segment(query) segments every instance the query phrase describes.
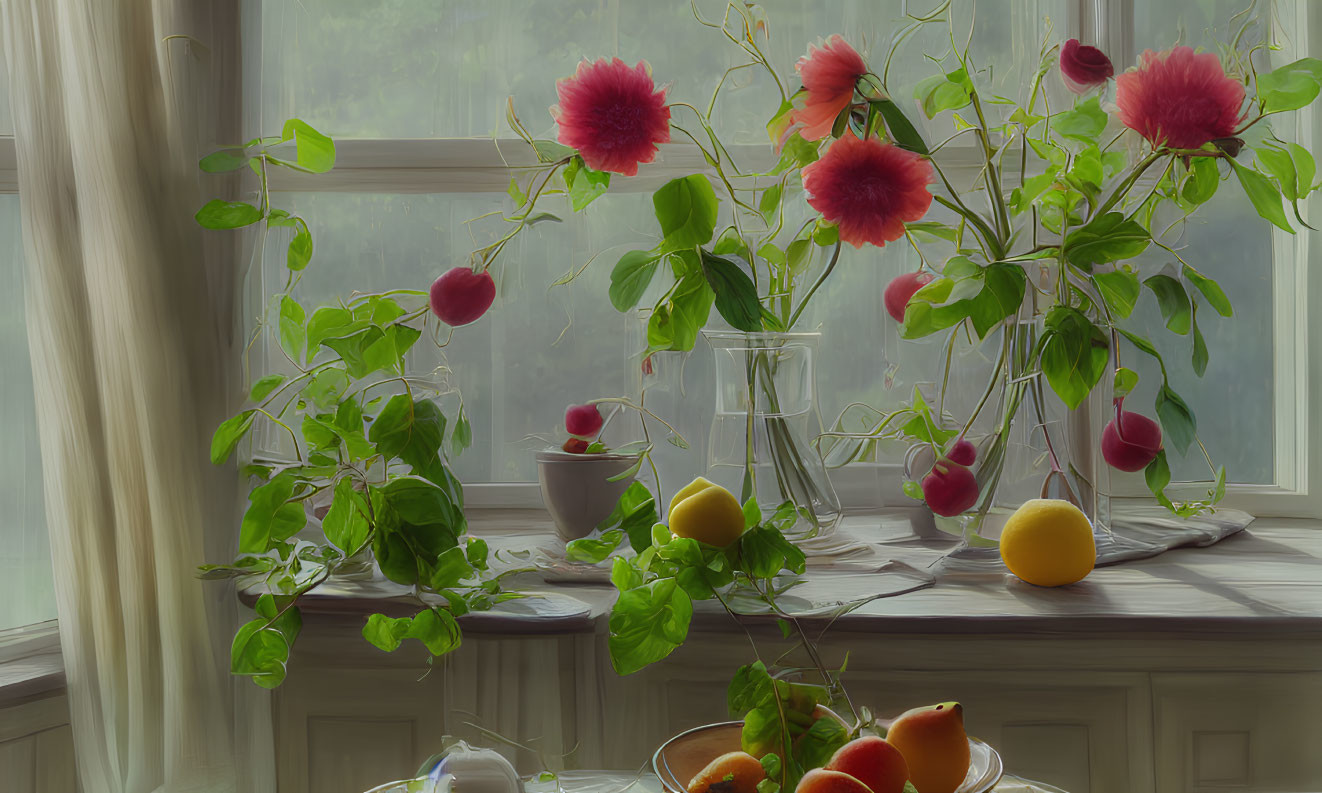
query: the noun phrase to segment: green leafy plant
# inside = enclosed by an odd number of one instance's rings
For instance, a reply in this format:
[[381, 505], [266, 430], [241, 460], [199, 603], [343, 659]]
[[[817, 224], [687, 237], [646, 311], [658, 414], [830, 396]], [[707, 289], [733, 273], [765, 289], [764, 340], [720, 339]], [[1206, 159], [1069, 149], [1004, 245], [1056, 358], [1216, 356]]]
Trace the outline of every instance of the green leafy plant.
[[[728, 704], [731, 717], [743, 719], [743, 749], [761, 759], [768, 775], [760, 791], [792, 790], [806, 770], [822, 766], [841, 745], [874, 726], [873, 716], [864, 708], [855, 709], [840, 680], [845, 668], [831, 669], [825, 663], [815, 638], [781, 603], [782, 596], [800, 583], [807, 564], [803, 552], [786, 538], [784, 531], [795, 523], [797, 508], [788, 502], [766, 517], [753, 499], [744, 503], [745, 530], [738, 540], [724, 549], [675, 535], [658, 519], [653, 496], [642, 483], [633, 483], [599, 536], [569, 542], [566, 555], [577, 562], [611, 564], [610, 580], [620, 593], [609, 617], [608, 650], [614, 669], [621, 675], [633, 674], [666, 658], [686, 641], [696, 602], [715, 601], [742, 627], [751, 614], [776, 621], [784, 638], [792, 638], [810, 662], [809, 668], [784, 667], [764, 661], [751, 632], [748, 637], [757, 660], [738, 669], [729, 685]], [[834, 706], [853, 719], [850, 725], [814, 712], [818, 705]], [[840, 614], [862, 604], [842, 606]]]
[[[311, 232], [305, 219], [271, 205], [267, 170], [273, 166], [320, 174], [334, 166], [334, 142], [296, 118], [286, 123], [281, 138], [262, 138], [203, 157], [200, 167], [210, 172], [249, 167], [261, 177], [257, 203], [211, 200], [196, 215], [200, 225], [219, 230], [263, 222], [267, 228], [292, 228], [285, 288], [269, 301], [275, 322], [260, 321], [252, 342], [263, 332], [276, 333], [284, 358], [279, 367], [251, 382], [247, 406], [217, 427], [212, 440], [211, 461], [223, 465], [255, 428], [273, 428], [289, 438], [292, 458], [251, 460], [240, 470], [254, 482], [240, 528], [237, 557], [230, 563], [202, 566], [199, 574], [205, 579], [234, 579], [256, 595], [255, 617], [237, 631], [231, 649], [231, 670], [265, 687], [276, 687], [284, 680], [292, 646], [302, 625], [297, 601], [336, 574], [375, 561], [384, 576], [399, 587], [399, 598], [417, 609], [411, 616], [370, 615], [361, 633], [381, 650], [394, 651], [405, 639], [416, 639], [434, 658], [457, 648], [462, 637], [456, 618], [520, 595], [502, 590], [502, 579], [517, 569], [495, 572], [486, 542], [466, 535], [462, 488], [448, 462], [472, 443], [471, 428], [457, 393], [434, 380], [408, 374], [406, 357], [418, 340], [431, 331], [425, 292], [407, 289], [353, 296], [324, 306], [305, 307], [292, 292], [313, 254]], [[313, 540], [299, 539], [311, 512], [320, 517], [321, 531]], [[443, 397], [458, 403], [450, 418], [438, 406]]]

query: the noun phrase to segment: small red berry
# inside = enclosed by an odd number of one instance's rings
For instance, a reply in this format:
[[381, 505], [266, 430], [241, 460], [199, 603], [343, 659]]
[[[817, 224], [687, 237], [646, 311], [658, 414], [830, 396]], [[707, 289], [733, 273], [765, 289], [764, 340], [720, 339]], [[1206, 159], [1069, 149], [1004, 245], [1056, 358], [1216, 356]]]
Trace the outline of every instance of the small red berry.
[[447, 271], [434, 282], [430, 289], [430, 307], [434, 314], [445, 323], [454, 327], [470, 324], [480, 318], [490, 308], [496, 293], [494, 281], [489, 272], [474, 272], [470, 267], [460, 266]]
[[591, 438], [596, 436], [603, 426], [603, 418], [597, 406], [593, 404], [573, 405], [567, 408], [565, 415], [565, 425], [569, 434], [585, 438]]
[[913, 295], [925, 285], [934, 279], [930, 274], [919, 272], [911, 272], [902, 274], [891, 281], [885, 289], [883, 301], [887, 312], [898, 322], [903, 322], [906, 308]]
[[959, 438], [951, 447], [946, 454], [946, 458], [953, 462], [963, 466], [970, 466], [976, 461], [977, 455], [977, 451], [974, 445], [964, 438]]
[[947, 517], [958, 515], [968, 510], [976, 503], [979, 493], [976, 478], [968, 468], [943, 458], [921, 482], [924, 499], [934, 514]]
[[1102, 454], [1107, 463], [1121, 471], [1134, 472], [1144, 469], [1162, 451], [1162, 435], [1160, 427], [1155, 421], [1141, 414], [1120, 410], [1118, 416], [1110, 421], [1104, 429], [1101, 442]]

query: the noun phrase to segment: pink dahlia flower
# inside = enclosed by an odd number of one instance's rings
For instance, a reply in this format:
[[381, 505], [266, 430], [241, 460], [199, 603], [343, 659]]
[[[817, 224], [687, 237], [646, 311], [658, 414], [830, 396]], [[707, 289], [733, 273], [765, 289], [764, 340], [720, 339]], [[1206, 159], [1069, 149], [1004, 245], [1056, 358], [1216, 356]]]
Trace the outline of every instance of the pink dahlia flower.
[[1166, 146], [1177, 149], [1196, 149], [1213, 140], [1232, 136], [1243, 119], [1244, 85], [1226, 76], [1219, 58], [1213, 53], [1196, 54], [1191, 47], [1179, 46], [1161, 53], [1144, 52], [1140, 66], [1117, 77], [1117, 102], [1122, 123], [1138, 132], [1154, 146]]
[[557, 81], [558, 104], [551, 107], [551, 113], [559, 125], [558, 141], [577, 150], [589, 168], [632, 176], [637, 173], [638, 165], [652, 162], [657, 152], [657, 145], [670, 141], [670, 111], [665, 102], [665, 89], [657, 90], [645, 61], [631, 67], [618, 58], [580, 62], [574, 76]]
[[810, 45], [808, 54], [797, 61], [796, 67], [804, 87], [804, 94], [796, 100], [796, 107], [791, 117], [792, 122], [805, 140], [820, 140], [830, 134], [835, 120], [851, 102], [856, 82], [868, 69], [862, 58], [839, 34], [830, 36], [822, 47]]
[[829, 147], [822, 158], [802, 169], [803, 185], [809, 196], [808, 203], [827, 220], [837, 225], [840, 239], [858, 248], [865, 242], [879, 246], [902, 237], [905, 223], [920, 220], [930, 207], [932, 196], [927, 187], [934, 177], [930, 163], [920, 155], [880, 141], [877, 137], [860, 140], [850, 131]]
[[1114, 74], [1114, 68], [1110, 59], [1099, 49], [1093, 46], [1081, 45], [1078, 39], [1070, 39], [1062, 46], [1059, 62], [1060, 69], [1064, 83], [1073, 93], [1082, 94], [1097, 86], [1104, 85]]

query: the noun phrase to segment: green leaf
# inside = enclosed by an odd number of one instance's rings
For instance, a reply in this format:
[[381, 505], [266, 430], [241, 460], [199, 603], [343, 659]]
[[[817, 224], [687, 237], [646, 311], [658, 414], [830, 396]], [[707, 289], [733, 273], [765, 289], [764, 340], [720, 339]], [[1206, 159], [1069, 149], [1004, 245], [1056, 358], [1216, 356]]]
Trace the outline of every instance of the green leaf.
[[704, 245], [711, 241], [715, 230], [719, 204], [712, 186], [706, 175], [695, 174], [670, 181], [657, 190], [653, 197], [654, 210], [664, 236], [664, 245], [667, 250], [676, 250]]
[[473, 441], [471, 424], [461, 404], [451, 436], [451, 452], [454, 457], [458, 457], [463, 451], [471, 447]]
[[281, 141], [294, 140], [296, 147], [296, 161], [298, 166], [312, 173], [324, 173], [330, 171], [334, 166], [336, 159], [335, 145], [331, 139], [300, 119], [286, 120], [283, 128]]
[[634, 481], [621, 495], [608, 518], [598, 528], [604, 529], [618, 528], [626, 534], [634, 551], [640, 553], [652, 545], [652, 527], [659, 522], [659, 515], [656, 509], [654, 497], [644, 484]]
[[762, 520], [762, 513], [755, 496], [747, 499], [742, 506], [744, 516], [745, 528], [750, 528], [759, 525]]
[[250, 428], [256, 411], [250, 409], [242, 412], [224, 421], [216, 430], [213, 435], [210, 452], [210, 458], [213, 464], [219, 465], [228, 460], [238, 443]]
[[309, 263], [313, 253], [313, 240], [305, 221], [298, 217], [295, 221], [297, 230], [289, 244], [287, 254], [287, 268], [292, 271], [302, 271]]
[[1171, 480], [1171, 474], [1164, 449], [1145, 467], [1144, 472], [1145, 482], [1150, 490], [1159, 502], [1168, 509], [1174, 510], [1174, 506], [1164, 492]]
[[820, 718], [815, 720], [805, 733], [797, 739], [797, 750], [800, 761], [805, 768], [818, 768], [828, 763], [836, 752], [849, 741], [849, 730], [839, 721], [832, 718]]
[[905, 480], [902, 486], [902, 489], [905, 495], [913, 499], [921, 501], [925, 499], [921, 486], [918, 482], [911, 480]]
[[741, 569], [756, 578], [772, 578], [784, 570], [800, 574], [804, 571], [806, 561], [803, 552], [787, 540], [779, 530], [763, 524], [749, 529], [739, 538], [740, 562]]
[[438, 591], [454, 589], [460, 582], [473, 576], [475, 572], [468, 559], [466, 548], [456, 545], [440, 554], [436, 561], [429, 583], [434, 590]]
[[1197, 309], [1198, 305], [1195, 300], [1192, 304], [1191, 321], [1191, 327], [1193, 340], [1192, 357], [1191, 361], [1194, 372], [1200, 377], [1204, 375], [1209, 359], [1209, 355], [1205, 340], [1197, 323]]
[[611, 176], [609, 172], [595, 171], [586, 166], [581, 156], [576, 155], [570, 160], [563, 174], [574, 212], [580, 211], [608, 190]]
[[1144, 285], [1152, 291], [1158, 301], [1158, 305], [1167, 328], [1173, 332], [1182, 335], [1188, 334], [1191, 326], [1191, 302], [1181, 282], [1170, 276], [1163, 274], [1158, 274], [1150, 277], [1144, 281]]
[[1216, 281], [1207, 277], [1186, 264], [1182, 271], [1184, 276], [1205, 298], [1212, 307], [1223, 317], [1230, 317], [1234, 314], [1229, 299]]
[[1107, 113], [1100, 108], [1100, 98], [1095, 96], [1077, 103], [1074, 108], [1052, 116], [1049, 123], [1051, 130], [1062, 137], [1085, 142], [1095, 141], [1105, 130], [1108, 119]]
[[613, 666], [619, 675], [631, 674], [665, 658], [686, 639], [693, 612], [692, 601], [674, 578], [661, 578], [637, 588], [620, 593], [610, 615], [608, 646]]
[[1058, 305], [1051, 309], [1046, 318], [1048, 335], [1041, 352], [1041, 368], [1053, 390], [1070, 409], [1076, 409], [1085, 399], [1106, 371], [1109, 355], [1106, 336], [1084, 314], [1073, 308]]
[[887, 130], [892, 141], [901, 148], [921, 154], [925, 156], [929, 154], [929, 150], [921, 135], [896, 104], [889, 99], [871, 100], [871, 107], [880, 113], [886, 125]]
[[280, 304], [279, 327], [279, 338], [280, 346], [291, 359], [297, 362], [303, 360], [303, 352], [306, 340], [305, 317], [304, 308], [293, 298], [287, 294], [282, 297]]
[[1206, 157], [1194, 157], [1190, 166], [1190, 176], [1182, 189], [1182, 197], [1191, 204], [1200, 205], [1211, 199], [1215, 194], [1220, 183], [1220, 176], [1216, 158]]
[[703, 273], [714, 294], [715, 307], [724, 319], [735, 329], [747, 332], [756, 332], [762, 329], [760, 318], [760, 306], [756, 287], [750, 277], [734, 262], [704, 250], [700, 252]]
[[816, 161], [819, 157], [819, 143], [804, 140], [800, 134], [795, 131], [785, 142], [781, 149], [781, 156], [773, 172], [778, 174], [790, 169], [800, 169]]
[[338, 481], [334, 490], [332, 504], [322, 521], [323, 532], [329, 541], [348, 555], [357, 551], [366, 540], [369, 530], [367, 515], [367, 503], [365, 497], [354, 488], [352, 480], [348, 477], [343, 477]]
[[1322, 61], [1312, 58], [1304, 58], [1267, 73], [1257, 75], [1257, 95], [1262, 100], [1264, 113], [1273, 113], [1299, 109], [1309, 104], [1317, 97], [1322, 86]]
[[1259, 215], [1283, 230], [1293, 234], [1294, 230], [1290, 225], [1285, 213], [1280, 190], [1270, 179], [1254, 170], [1245, 167], [1233, 160], [1229, 160], [1237, 176], [1242, 187]]
[[616, 529], [604, 532], [598, 539], [590, 537], [573, 540], [566, 544], [565, 557], [572, 561], [594, 564], [602, 562], [619, 547], [625, 537], [625, 533], [621, 530]]
[[576, 152], [572, 148], [551, 140], [538, 139], [532, 141], [532, 146], [539, 162], [544, 163], [558, 162], [575, 156]]
[[367, 327], [367, 321], [356, 321], [352, 312], [347, 309], [333, 306], [327, 306], [316, 309], [307, 324], [307, 345], [310, 357], [326, 338], [348, 336]]
[[1123, 269], [1117, 269], [1111, 272], [1095, 273], [1092, 276], [1105, 303], [1112, 313], [1125, 319], [1131, 315], [1140, 294], [1141, 287], [1136, 273]]
[[761, 215], [768, 225], [774, 225], [780, 210], [782, 190], [782, 183], [775, 183], [763, 191], [758, 206]]
[[1195, 439], [1196, 429], [1195, 417], [1186, 403], [1167, 385], [1163, 384], [1157, 395], [1155, 404], [1157, 415], [1165, 435], [1183, 455]]
[[231, 672], [236, 675], [252, 677], [254, 683], [266, 688], [277, 688], [284, 680], [291, 647], [302, 627], [301, 615], [296, 607], [291, 607], [277, 618], [273, 598], [269, 593], [258, 599], [257, 608], [259, 617], [247, 623], [237, 631], [231, 646]]
[[1295, 165], [1299, 190], [1299, 198], [1304, 197], [1314, 190], [1314, 179], [1316, 175], [1316, 163], [1312, 154], [1299, 144], [1291, 142], [1287, 146]]
[[1026, 279], [1022, 267], [1010, 264], [994, 263], [983, 269], [983, 288], [972, 301], [969, 312], [969, 316], [979, 337], [985, 337], [990, 330], [1004, 319], [1015, 314], [1022, 304], [1026, 287]]
[[522, 207], [529, 199], [519, 184], [517, 177], [512, 176], [506, 192], [513, 201], [516, 208]]
[[446, 609], [432, 608], [415, 614], [410, 623], [405, 637], [419, 640], [433, 656], [442, 656], [458, 648], [461, 642], [461, 631], [453, 616]]
[[655, 310], [649, 320], [648, 329], [648, 343], [651, 350], [668, 350], [687, 351], [692, 349], [701, 329], [706, 324], [715, 296], [700, 269], [687, 273], [681, 280], [669, 302]]
[[966, 78], [958, 80], [952, 80], [953, 75], [934, 75], [919, 82], [915, 89], [915, 97], [919, 102], [924, 113], [929, 119], [946, 110], [960, 109], [970, 104], [972, 99], [969, 85]]
[[660, 260], [656, 252], [635, 250], [624, 254], [612, 270], [609, 297], [611, 303], [617, 311], [624, 312], [631, 310], [636, 306], [655, 276]]
[[1275, 178], [1285, 199], [1292, 201], [1297, 199], [1300, 194], [1300, 186], [1293, 160], [1286, 150], [1268, 145], [1264, 145], [1254, 150], [1255, 156], [1269, 174]]
[[1134, 371], [1120, 366], [1115, 372], [1113, 382], [1113, 399], [1121, 399], [1129, 395], [1138, 384], [1139, 380], [1139, 375]]
[[1067, 261], [1085, 271], [1090, 271], [1094, 264], [1134, 258], [1146, 250], [1151, 241], [1149, 233], [1142, 225], [1118, 212], [1109, 212], [1095, 219], [1086, 225], [1069, 233], [1066, 239], [1065, 254]]
[[433, 401], [426, 399], [411, 400], [407, 394], [399, 394], [392, 397], [381, 411], [369, 430], [368, 438], [375, 445], [378, 452], [389, 458], [399, 458], [416, 469], [424, 468], [436, 460], [444, 437], [445, 419]]
[[287, 379], [285, 375], [279, 374], [271, 374], [263, 377], [254, 383], [250, 391], [250, 399], [254, 402], [259, 403], [268, 396]]
[[223, 149], [210, 153], [199, 160], [199, 168], [203, 171], [209, 173], [218, 173], [234, 171], [247, 165], [252, 158], [246, 154], [245, 149]]
[[270, 549], [272, 542], [283, 542], [307, 525], [303, 502], [289, 502], [297, 482], [290, 473], [283, 473], [254, 489], [249, 496], [249, 505], [242, 519], [240, 529], [239, 552], [261, 554]]
[[203, 206], [195, 215], [196, 222], [204, 228], [217, 230], [239, 228], [256, 222], [262, 218], [262, 213], [256, 206], [243, 202], [229, 202], [219, 199], [213, 199]]
[[412, 618], [392, 618], [380, 613], [371, 614], [362, 630], [362, 635], [370, 644], [386, 652], [392, 652], [398, 648], [408, 632], [412, 624]]

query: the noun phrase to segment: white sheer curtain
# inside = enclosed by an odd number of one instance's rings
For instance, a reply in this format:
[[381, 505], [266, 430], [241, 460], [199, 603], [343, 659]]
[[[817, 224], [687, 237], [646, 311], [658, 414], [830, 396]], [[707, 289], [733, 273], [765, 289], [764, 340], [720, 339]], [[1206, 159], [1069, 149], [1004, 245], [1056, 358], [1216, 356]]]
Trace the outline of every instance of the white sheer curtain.
[[[227, 638], [235, 617], [232, 594], [204, 589], [193, 573], [195, 565], [230, 549], [235, 523], [233, 473], [211, 471], [207, 458], [209, 429], [224, 412], [231, 352], [228, 273], [215, 267], [211, 279], [191, 214], [197, 205], [196, 141], [209, 138], [209, 77], [222, 67], [207, 41], [211, 4], [200, 0], [4, 0], [5, 41], [10, 68], [27, 268], [28, 317], [62, 644], [66, 664], [80, 782], [85, 793], [258, 790], [270, 785], [269, 725], [260, 722], [264, 698], [226, 678]], [[269, 747], [261, 762], [236, 762], [236, 744], [263, 745]], [[236, 742], [233, 724], [245, 723]]]

